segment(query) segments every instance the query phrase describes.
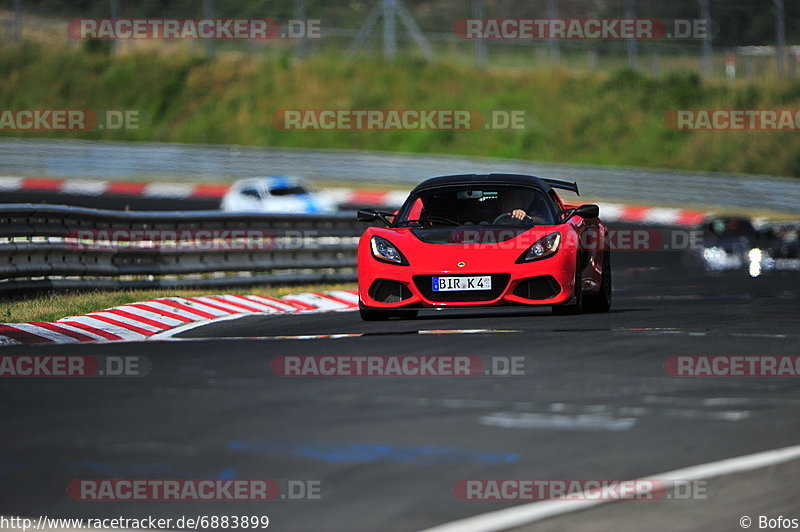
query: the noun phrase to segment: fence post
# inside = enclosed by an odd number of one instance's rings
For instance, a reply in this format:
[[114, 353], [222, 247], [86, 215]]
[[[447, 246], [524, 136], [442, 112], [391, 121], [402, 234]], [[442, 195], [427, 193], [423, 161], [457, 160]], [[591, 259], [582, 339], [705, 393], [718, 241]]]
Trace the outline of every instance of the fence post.
[[[635, 39], [627, 39], [626, 44], [627, 64], [630, 69], [637, 69], [637, 64], [638, 44]], [[636, 0], [625, 0], [625, 10], [624, 17], [629, 20], [636, 18]]]
[[[552, 38], [552, 35], [549, 35], [548, 44], [548, 53], [550, 64], [557, 64], [560, 60], [560, 44], [557, 40]], [[552, 19], [558, 18], [558, 0], [547, 0], [547, 17], [552, 21]]]
[[[305, 0], [295, 0], [294, 13], [294, 19], [304, 21], [304, 26], [307, 30], [306, 11], [306, 7]], [[305, 56], [307, 35], [305, 35], [295, 41], [294, 52], [297, 57]]]
[[[207, 19], [213, 18], [213, 0], [203, 0], [203, 17]], [[209, 39], [205, 39], [205, 52], [206, 56], [211, 57], [214, 55], [214, 42]]]
[[387, 60], [392, 60], [396, 57], [397, 47], [396, 22], [394, 0], [383, 0], [383, 17], [384, 21], [383, 32], [384, 56]]
[[[110, 0], [110, 10], [112, 19], [120, 18], [121, 14], [120, 13], [119, 0]], [[116, 54], [119, 50], [120, 46], [120, 42], [118, 39], [114, 39], [111, 44], [112, 54]]]
[[777, 62], [777, 74], [779, 79], [784, 79], [785, 69], [785, 9], [783, 0], [772, 0], [776, 8], [776, 17], [775, 21], [776, 27], [776, 44], [777, 48], [776, 52]]
[[21, 4], [21, 0], [13, 0], [13, 6], [14, 16], [12, 24], [12, 37], [15, 42], [20, 42], [22, 35], [22, 21]]
[[[475, 39], [475, 63], [478, 68], [484, 68], [486, 65], [486, 42], [482, 39]], [[483, 0], [472, 0], [472, 19], [483, 19], [485, 16], [484, 4]]]
[[711, 20], [710, 15], [710, 9], [709, 0], [700, 0], [701, 19], [705, 21], [707, 30], [702, 45], [702, 61], [701, 65], [702, 75], [705, 77], [709, 77], [712, 72], [712, 48], [710, 30], [710, 24]]

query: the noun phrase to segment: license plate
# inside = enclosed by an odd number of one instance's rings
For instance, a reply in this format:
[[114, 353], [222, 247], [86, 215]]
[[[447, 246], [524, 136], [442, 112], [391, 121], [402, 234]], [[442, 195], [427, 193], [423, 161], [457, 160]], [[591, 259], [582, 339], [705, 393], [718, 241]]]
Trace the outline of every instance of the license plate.
[[471, 276], [469, 277], [432, 277], [432, 291], [458, 291], [481, 290], [491, 290], [491, 276]]

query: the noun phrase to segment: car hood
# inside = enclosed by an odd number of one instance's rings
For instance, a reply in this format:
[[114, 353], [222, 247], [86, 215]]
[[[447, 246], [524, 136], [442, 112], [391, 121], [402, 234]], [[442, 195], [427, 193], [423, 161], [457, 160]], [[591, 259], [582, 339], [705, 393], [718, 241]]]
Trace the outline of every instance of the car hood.
[[480, 229], [476, 227], [456, 227], [432, 230], [421, 230], [417, 228], [385, 228], [373, 227], [367, 231], [366, 236], [376, 235], [385, 238], [400, 248], [403, 253], [408, 252], [414, 254], [416, 249], [423, 253], [429, 253], [433, 246], [440, 249], [436, 252], [440, 254], [458, 253], [462, 250], [493, 250], [497, 251], [508, 250], [525, 250], [541, 238], [555, 232], [560, 232], [563, 238], [568, 238], [569, 228], [568, 224], [537, 226], [530, 228], [508, 228]]
[[471, 245], [506, 242], [532, 229], [531, 227], [483, 227], [482, 226], [465, 226], [431, 229], [411, 228], [410, 233], [422, 242], [433, 244], [444, 244], [448, 245], [459, 244], [471, 244]]

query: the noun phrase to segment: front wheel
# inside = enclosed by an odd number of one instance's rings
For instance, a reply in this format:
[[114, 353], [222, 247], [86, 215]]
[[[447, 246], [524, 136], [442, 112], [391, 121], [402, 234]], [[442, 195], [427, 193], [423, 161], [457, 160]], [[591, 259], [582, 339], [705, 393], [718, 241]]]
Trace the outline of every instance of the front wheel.
[[601, 277], [601, 282], [599, 290], [597, 294], [586, 295], [583, 302], [586, 312], [600, 313], [609, 312], [612, 302], [612, 280], [610, 260], [610, 254], [609, 250], [604, 250], [603, 269]]

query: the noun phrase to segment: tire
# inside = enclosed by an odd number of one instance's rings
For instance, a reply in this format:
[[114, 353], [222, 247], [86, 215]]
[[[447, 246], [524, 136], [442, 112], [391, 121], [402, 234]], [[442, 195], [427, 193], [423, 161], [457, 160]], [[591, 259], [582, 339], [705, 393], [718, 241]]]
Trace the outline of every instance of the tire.
[[588, 312], [597, 313], [604, 313], [610, 310], [612, 303], [612, 280], [610, 254], [609, 250], [604, 250], [603, 269], [600, 287], [597, 294], [591, 294], [584, 296], [583, 300], [584, 310]]
[[583, 293], [582, 286], [580, 265], [576, 263], [576, 273], [574, 286], [571, 303], [564, 305], [556, 305], [551, 308], [554, 315], [577, 315], [583, 313], [583, 302], [584, 298]]

